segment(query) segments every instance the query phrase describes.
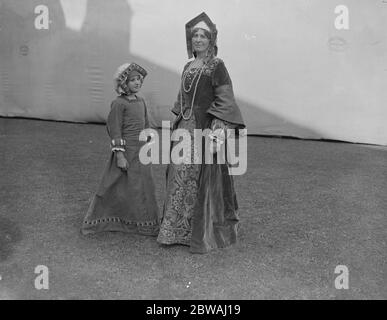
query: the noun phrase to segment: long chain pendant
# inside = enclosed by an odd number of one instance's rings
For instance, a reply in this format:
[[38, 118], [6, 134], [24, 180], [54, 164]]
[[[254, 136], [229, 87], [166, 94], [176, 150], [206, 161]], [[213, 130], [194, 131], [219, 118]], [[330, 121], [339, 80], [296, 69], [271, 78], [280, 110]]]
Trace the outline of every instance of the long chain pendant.
[[192, 87], [199, 72], [199, 70], [198, 68], [195, 72], [191, 82], [188, 85], [188, 89], [186, 88], [187, 76], [190, 71], [187, 70], [184, 74], [183, 79], [183, 88], [184, 92], [188, 93], [190, 92]]
[[[196, 95], [197, 88], [203, 71], [206, 65], [207, 64], [203, 64], [202, 69], [201, 67], [200, 72], [197, 80], [195, 86], [191, 102], [190, 111], [188, 117], [186, 117], [184, 116], [183, 107], [183, 94], [181, 90], [180, 91], [180, 112], [184, 120], [189, 120], [191, 117], [193, 110], [194, 102]], [[184, 82], [182, 84], [182, 86], [184, 91], [185, 91], [184, 84]], [[184, 81], [184, 79], [183, 80], [181, 81]], [[192, 84], [191, 85], [192, 87]]]
[[[190, 64], [185, 72], [184, 71], [183, 78], [183, 88], [184, 92], [189, 93], [191, 90], [197, 76], [202, 70], [205, 64], [201, 61], [201, 62], [194, 60], [190, 63]], [[192, 69], [195, 69], [194, 74], [194, 75], [191, 82], [188, 86], [188, 89], [186, 89], [186, 85], [187, 75], [190, 74]], [[199, 67], [201, 63], [201, 68], [199, 68]]]

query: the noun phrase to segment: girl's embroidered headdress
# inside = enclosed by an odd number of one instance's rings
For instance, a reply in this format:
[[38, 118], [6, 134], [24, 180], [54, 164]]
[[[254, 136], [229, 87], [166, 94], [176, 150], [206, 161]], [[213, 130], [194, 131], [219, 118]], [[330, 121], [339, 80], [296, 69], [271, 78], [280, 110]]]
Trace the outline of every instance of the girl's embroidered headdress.
[[114, 89], [115, 89], [117, 93], [122, 94], [120, 93], [130, 94], [130, 91], [126, 84], [129, 77], [135, 75], [141, 75], [143, 80], [147, 76], [147, 71], [136, 63], [126, 63], [120, 66], [119, 66], [117, 70], [114, 75]]

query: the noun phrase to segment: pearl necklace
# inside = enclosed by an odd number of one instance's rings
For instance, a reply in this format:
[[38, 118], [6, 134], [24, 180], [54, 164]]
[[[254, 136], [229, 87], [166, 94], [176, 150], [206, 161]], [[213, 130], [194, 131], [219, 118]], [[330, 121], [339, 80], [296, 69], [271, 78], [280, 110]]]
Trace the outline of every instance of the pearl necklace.
[[[183, 88], [184, 92], [188, 93], [190, 92], [194, 82], [195, 82], [195, 79], [199, 73], [199, 69], [200, 61], [198, 60], [193, 60], [190, 64], [187, 69], [184, 73], [182, 83], [183, 81]], [[187, 75], [192, 72], [190, 71], [194, 68], [196, 69], [193, 77], [190, 84], [188, 85], [188, 89], [186, 89], [186, 83]], [[204, 66], [204, 62], [202, 62], [202, 66]]]
[[190, 64], [190, 65], [187, 70], [183, 75], [182, 84], [182, 88], [186, 93], [190, 92], [191, 89], [197, 74], [199, 74], [197, 81], [196, 81], [194, 90], [191, 102], [190, 110], [189, 114], [187, 118], [184, 116], [183, 107], [183, 101], [182, 90], [180, 90], [180, 111], [181, 115], [184, 120], [188, 120], [191, 118], [193, 109], [194, 102], [196, 94], [197, 88], [199, 82], [203, 71], [206, 65], [204, 62], [203, 65], [200, 70], [200, 72], [196, 71], [195, 75], [187, 92], [185, 88], [185, 83], [186, 75], [191, 68], [191, 66], [195, 60]]

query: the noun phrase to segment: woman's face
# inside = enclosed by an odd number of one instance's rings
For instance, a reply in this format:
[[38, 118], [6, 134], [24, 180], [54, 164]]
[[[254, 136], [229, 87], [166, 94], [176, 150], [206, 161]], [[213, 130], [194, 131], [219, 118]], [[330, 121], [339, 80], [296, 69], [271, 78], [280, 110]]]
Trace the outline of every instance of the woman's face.
[[141, 75], [133, 75], [128, 78], [128, 80], [127, 84], [129, 89], [132, 93], [136, 93], [141, 89], [142, 83], [142, 79]]
[[206, 35], [204, 30], [202, 29], [197, 29], [194, 33], [192, 39], [192, 43], [193, 51], [195, 51], [197, 53], [201, 53], [206, 52], [209, 46], [210, 40]]

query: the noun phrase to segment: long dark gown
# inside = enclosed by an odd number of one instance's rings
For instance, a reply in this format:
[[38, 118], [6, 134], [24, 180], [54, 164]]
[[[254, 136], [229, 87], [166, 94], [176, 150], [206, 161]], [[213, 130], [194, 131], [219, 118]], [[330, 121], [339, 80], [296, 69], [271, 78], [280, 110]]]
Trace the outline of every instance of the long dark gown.
[[[140, 96], [133, 100], [129, 100], [124, 96], [119, 96], [113, 102], [107, 122], [107, 127], [110, 138], [117, 143], [112, 152], [98, 189], [92, 200], [84, 219], [81, 231], [84, 234], [94, 233], [104, 231], [112, 231], [135, 232], [146, 235], [157, 236], [159, 229], [159, 220], [154, 181], [150, 164], [146, 165], [142, 164], [139, 159], [139, 151], [145, 142], [139, 141], [139, 135], [141, 131], [149, 126], [146, 106], [144, 101]], [[117, 156], [115, 150], [122, 149], [129, 164], [128, 170], [124, 171], [117, 167]], [[122, 140], [126, 141], [125, 145], [121, 144]]]
[[[167, 193], [163, 209], [162, 221], [157, 241], [162, 244], [181, 244], [190, 246], [191, 253], [205, 253], [215, 248], [221, 248], [229, 246], [237, 241], [238, 218], [238, 207], [233, 178], [229, 173], [228, 164], [218, 164], [215, 160], [213, 164], [205, 164], [203, 149], [202, 152], [202, 164], [176, 164], [172, 163], [167, 166]], [[219, 119], [237, 129], [245, 127], [239, 108], [235, 102], [231, 80], [223, 61], [218, 58], [214, 58], [206, 66], [200, 78], [194, 74], [199, 70], [191, 69], [182, 81], [186, 80], [185, 87], [191, 89], [188, 93], [180, 89], [177, 102], [172, 110], [177, 116], [174, 129], [181, 128], [188, 129], [193, 140], [193, 129], [202, 129], [210, 128], [213, 119]], [[196, 96], [194, 100], [193, 111], [189, 121], [181, 117], [181, 100], [185, 117], [189, 116], [194, 89], [198, 79]], [[198, 156], [197, 146], [192, 142], [191, 147], [191, 160]], [[189, 67], [187, 63], [183, 72]]]

